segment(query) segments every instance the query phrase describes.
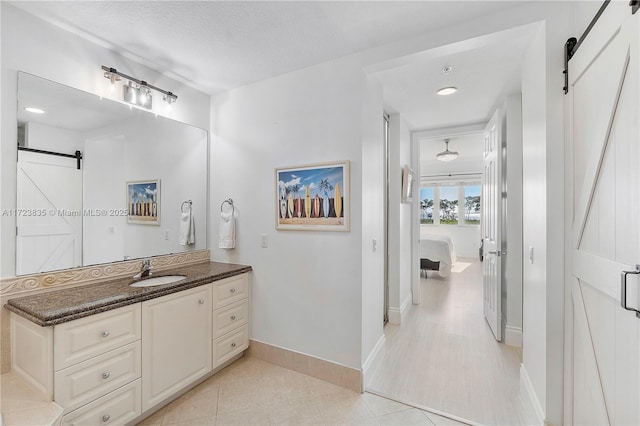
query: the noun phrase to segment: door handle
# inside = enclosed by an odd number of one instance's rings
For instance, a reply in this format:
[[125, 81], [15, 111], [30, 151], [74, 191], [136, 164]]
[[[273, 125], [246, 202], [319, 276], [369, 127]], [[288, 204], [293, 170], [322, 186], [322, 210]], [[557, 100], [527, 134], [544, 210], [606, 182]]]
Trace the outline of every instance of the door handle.
[[621, 306], [625, 309], [636, 313], [636, 317], [640, 318], [640, 311], [636, 309], [626, 306], [627, 280], [627, 275], [632, 274], [636, 275], [640, 274], [640, 264], [636, 266], [635, 271], [623, 271], [621, 274]]

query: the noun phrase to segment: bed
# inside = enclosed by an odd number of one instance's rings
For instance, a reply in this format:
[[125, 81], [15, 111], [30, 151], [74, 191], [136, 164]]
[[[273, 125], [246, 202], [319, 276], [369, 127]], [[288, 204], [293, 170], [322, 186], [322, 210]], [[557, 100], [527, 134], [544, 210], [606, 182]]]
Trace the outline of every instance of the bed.
[[419, 246], [420, 266], [420, 270], [436, 270], [441, 277], [449, 277], [452, 265], [456, 260], [455, 250], [451, 238], [445, 235], [440, 235], [430, 234], [428, 235], [421, 235]]

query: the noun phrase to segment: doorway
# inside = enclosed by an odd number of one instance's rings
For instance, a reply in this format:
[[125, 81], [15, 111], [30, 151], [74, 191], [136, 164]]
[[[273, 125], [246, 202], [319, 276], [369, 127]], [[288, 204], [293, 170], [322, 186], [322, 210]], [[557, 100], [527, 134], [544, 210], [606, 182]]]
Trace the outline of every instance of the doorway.
[[[522, 289], [519, 295], [520, 327], [510, 326], [504, 316], [497, 315], [494, 326], [499, 328], [500, 338], [516, 338], [517, 342], [499, 343], [484, 318], [482, 266], [478, 254], [480, 238], [476, 237], [475, 248], [466, 250], [452, 262], [450, 275], [443, 276], [438, 269], [420, 274], [419, 247], [420, 233], [421, 196], [410, 208], [409, 227], [395, 224], [390, 213], [389, 241], [393, 242], [393, 230], [408, 231], [409, 239], [405, 242], [400, 238], [400, 254], [406, 242], [412, 253], [410, 264], [396, 275], [389, 269], [389, 302], [390, 322], [385, 328], [385, 342], [367, 390], [462, 419], [490, 424], [526, 424], [536, 422], [536, 415], [528, 404], [529, 398], [521, 386], [522, 342]], [[507, 105], [512, 93], [517, 99], [520, 89], [520, 57], [505, 58], [505, 52], [522, 51], [531, 34], [522, 35], [479, 47], [469, 46], [468, 50], [442, 55], [401, 67], [377, 72], [390, 110], [396, 111], [390, 118], [392, 148], [398, 142], [400, 154], [390, 165], [393, 177], [393, 168], [403, 166], [406, 160], [419, 173], [420, 179], [444, 175], [446, 181], [437, 182], [439, 186], [456, 186], [458, 208], [465, 202], [464, 182], [452, 178], [455, 173], [450, 169], [435, 169], [433, 165], [422, 166], [421, 141], [426, 140], [441, 144], [440, 151], [445, 149], [444, 137], [480, 133], [494, 111]], [[462, 81], [470, 75], [464, 71], [473, 67], [473, 74], [492, 77], [473, 80], [476, 86], [465, 95], [463, 104], [454, 102], [455, 97], [434, 100], [431, 96], [439, 86], [450, 85], [457, 71]], [[411, 105], [421, 102], [433, 111], [425, 125]], [[522, 261], [522, 241], [509, 255]], [[511, 215], [522, 217], [521, 207], [511, 210]], [[406, 217], [405, 206], [400, 205], [399, 220]], [[510, 126], [514, 133], [522, 133], [521, 126]], [[392, 195], [389, 205], [390, 212], [396, 209]], [[520, 146], [520, 164], [510, 170], [522, 168], [522, 151]], [[490, 87], [490, 94], [481, 95], [479, 91]], [[410, 289], [408, 293], [402, 293], [407, 284]], [[403, 152], [410, 152], [410, 158], [404, 157]], [[389, 263], [394, 262], [392, 249]]]

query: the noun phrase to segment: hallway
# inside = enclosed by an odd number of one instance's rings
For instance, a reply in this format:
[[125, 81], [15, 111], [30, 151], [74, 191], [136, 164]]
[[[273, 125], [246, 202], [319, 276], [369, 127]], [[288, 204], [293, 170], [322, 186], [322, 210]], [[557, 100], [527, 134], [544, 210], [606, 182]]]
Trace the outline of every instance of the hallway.
[[500, 425], [535, 424], [535, 416], [532, 409], [525, 405], [521, 397], [525, 393], [520, 387], [520, 365], [522, 361], [522, 349], [496, 342], [483, 316], [482, 291], [482, 264], [474, 259], [458, 258], [449, 278], [442, 278], [433, 272], [428, 272], [428, 278], [421, 277], [421, 305], [411, 305], [402, 326], [388, 324], [385, 328], [385, 346], [377, 361], [369, 389], [401, 401], [415, 404], [476, 422], [489, 425]]

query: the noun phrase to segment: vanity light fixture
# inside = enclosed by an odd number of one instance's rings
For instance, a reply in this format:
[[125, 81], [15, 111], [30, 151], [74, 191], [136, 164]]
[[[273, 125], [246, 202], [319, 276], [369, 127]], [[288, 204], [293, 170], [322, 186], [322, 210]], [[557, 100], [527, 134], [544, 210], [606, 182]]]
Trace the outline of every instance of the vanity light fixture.
[[446, 148], [445, 151], [439, 152], [441, 153], [436, 154], [436, 159], [440, 161], [448, 162], [454, 160], [458, 158], [459, 154], [457, 151], [449, 151], [448, 146], [450, 139], [445, 139]]
[[105, 69], [107, 67], [103, 67], [104, 73], [104, 77], [110, 80], [111, 84], [115, 84], [116, 81], [120, 81], [122, 79], [121, 78], [118, 74], [116, 69], [115, 68], [111, 68]]
[[142, 80], [137, 79], [120, 72], [116, 68], [103, 66], [101, 67], [104, 72], [104, 77], [110, 80], [112, 84], [124, 78], [129, 80], [127, 84], [123, 86], [123, 100], [134, 105], [148, 109], [152, 109], [152, 95], [151, 91], [154, 90], [163, 94], [163, 100], [170, 105], [177, 101], [177, 96], [171, 92], [156, 87]]
[[42, 109], [37, 107], [25, 107], [24, 109], [25, 111], [37, 114], [43, 114], [46, 112]]

